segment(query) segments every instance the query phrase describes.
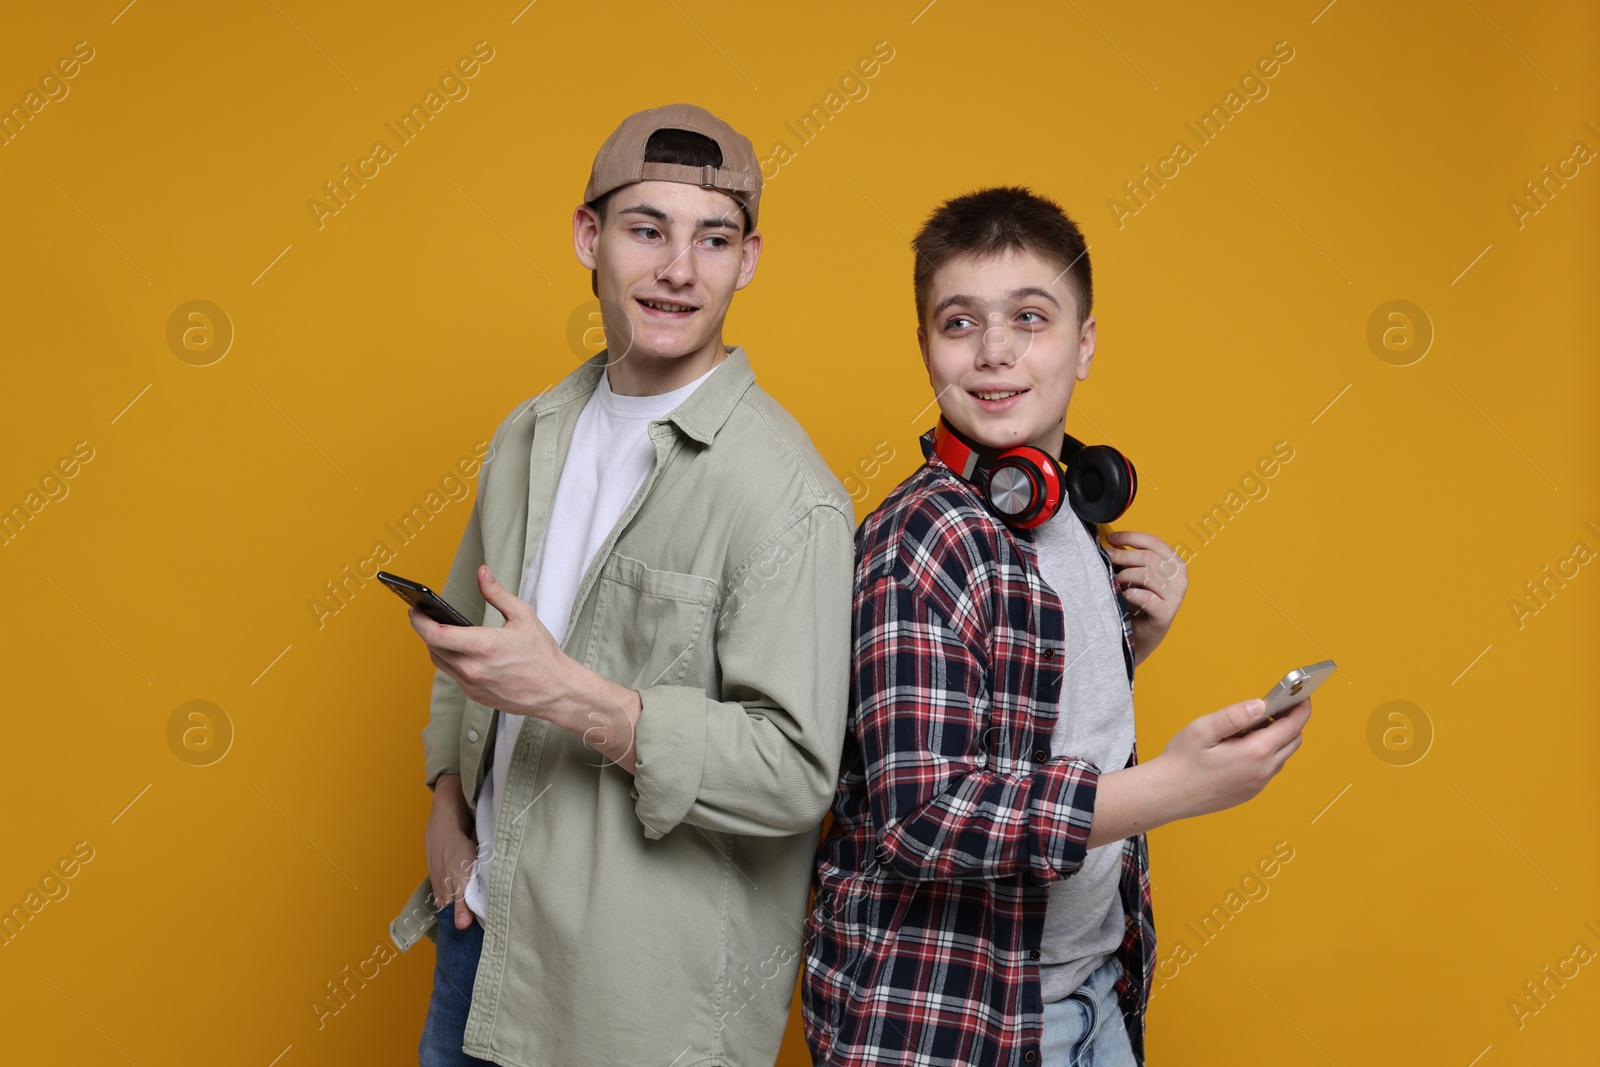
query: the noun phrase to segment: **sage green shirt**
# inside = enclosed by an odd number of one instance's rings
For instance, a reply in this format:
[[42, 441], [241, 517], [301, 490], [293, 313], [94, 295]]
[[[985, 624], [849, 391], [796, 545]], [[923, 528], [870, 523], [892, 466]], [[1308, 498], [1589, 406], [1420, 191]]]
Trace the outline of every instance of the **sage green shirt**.
[[[847, 715], [854, 518], [849, 498], [796, 421], [759, 387], [742, 348], [730, 347], [726, 358], [678, 408], [649, 424], [656, 465], [581, 579], [563, 649], [583, 665], [642, 694], [634, 775], [610, 764], [575, 734], [530, 716], [518, 732], [495, 827], [483, 949], [465, 1033], [466, 1053], [516, 1067], [771, 1065], [778, 1053], [797, 973], [818, 829], [834, 791]], [[473, 507], [443, 595], [483, 626], [505, 621], [478, 593], [475, 568], [485, 561], [506, 588], [518, 589], [544, 529], [575, 423], [607, 362], [603, 350], [549, 390], [515, 408], [494, 434]], [[424, 741], [426, 782], [457, 772], [470, 806], [491, 764], [496, 712], [469, 699], [448, 673], [436, 673]], [[402, 951], [436, 931], [430, 883], [425, 876], [390, 931]]]

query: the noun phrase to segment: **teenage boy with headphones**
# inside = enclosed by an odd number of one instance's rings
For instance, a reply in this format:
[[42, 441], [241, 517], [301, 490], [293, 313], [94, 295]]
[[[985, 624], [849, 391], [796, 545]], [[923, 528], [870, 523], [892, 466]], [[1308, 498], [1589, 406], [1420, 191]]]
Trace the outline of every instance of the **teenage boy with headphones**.
[[437, 945], [433, 994], [419, 1047], [423, 1067], [491, 1062], [508, 1065], [773, 1064], [791, 1003], [818, 830], [835, 784], [847, 702], [852, 502], [798, 424], [756, 384], [746, 352], [721, 340], [733, 294], [752, 280], [762, 242], [756, 227], [762, 176], [750, 141], [702, 108], [674, 104], [630, 115], [600, 148], [573, 224], [575, 249], [601, 304], [607, 347], [501, 422], [444, 592], [477, 626], [445, 627], [414, 611], [411, 620], [437, 668], [424, 742], [426, 783], [435, 790], [426, 836], [429, 870], [390, 932], [403, 951], [426, 933]]
[[857, 530], [851, 706], [832, 825], [818, 852], [818, 891], [807, 923], [802, 998], [807, 1039], [818, 1063], [841, 1065], [939, 1063], [1114, 1067], [1144, 1063], [1144, 1016], [1156, 953], [1145, 833], [1158, 825], [1238, 805], [1257, 794], [1299, 746], [1310, 700], [1246, 737], [1232, 738], [1261, 714], [1262, 700], [1243, 701], [1193, 720], [1152, 761], [1137, 761], [1131, 688], [1134, 670], [1165, 636], [1187, 587], [1185, 568], [1165, 542], [1150, 533], [1118, 531], [1102, 547], [1095, 527], [1125, 512], [1136, 486], [1133, 465], [1108, 446], [1083, 447], [1062, 430], [1074, 384], [1087, 378], [1095, 347], [1090, 264], [1083, 236], [1057, 205], [1020, 187], [982, 189], [939, 206], [913, 240], [918, 340], [942, 419], [920, 440], [927, 462], [891, 493]]

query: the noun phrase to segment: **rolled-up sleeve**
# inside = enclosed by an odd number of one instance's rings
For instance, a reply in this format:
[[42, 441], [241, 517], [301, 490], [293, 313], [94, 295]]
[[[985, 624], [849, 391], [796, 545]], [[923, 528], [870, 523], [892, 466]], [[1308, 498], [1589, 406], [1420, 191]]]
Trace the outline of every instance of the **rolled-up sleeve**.
[[1100, 769], [1083, 759], [1060, 757], [1032, 766], [995, 768], [993, 752], [1003, 741], [992, 733], [990, 678], [993, 672], [1017, 669], [1015, 664], [990, 664], [988, 651], [920, 594], [891, 575], [883, 575], [857, 593], [852, 696], [880, 859], [902, 877], [914, 881], [992, 880], [1021, 874], [1042, 885], [1077, 872], [1085, 859]]
[[703, 689], [660, 685], [640, 690], [642, 709], [636, 732], [635, 810], [649, 837], [660, 838], [682, 822], [725, 833], [758, 836], [787, 836], [813, 828], [824, 816], [835, 787], [846, 722], [849, 680], [851, 582], [853, 569], [852, 519], [837, 507], [819, 503], [754, 551], [733, 573], [732, 591], [719, 605], [714, 639], [723, 699], [711, 700]]

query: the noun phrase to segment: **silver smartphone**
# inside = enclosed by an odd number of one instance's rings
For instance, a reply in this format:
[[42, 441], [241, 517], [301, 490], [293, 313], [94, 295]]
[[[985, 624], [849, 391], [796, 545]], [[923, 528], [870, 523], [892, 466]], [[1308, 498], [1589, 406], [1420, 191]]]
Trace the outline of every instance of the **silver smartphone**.
[[1241, 736], [1270, 723], [1275, 717], [1288, 711], [1306, 699], [1337, 668], [1333, 660], [1326, 660], [1290, 671], [1264, 696], [1266, 706], [1262, 718], [1234, 736]]

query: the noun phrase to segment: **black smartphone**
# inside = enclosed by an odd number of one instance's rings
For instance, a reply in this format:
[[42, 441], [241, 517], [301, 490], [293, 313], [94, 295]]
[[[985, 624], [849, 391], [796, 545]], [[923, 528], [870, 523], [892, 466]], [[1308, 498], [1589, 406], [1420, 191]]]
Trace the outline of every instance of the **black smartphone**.
[[437, 622], [446, 625], [469, 626], [473, 625], [467, 618], [426, 586], [380, 570], [375, 577], [404, 600]]

